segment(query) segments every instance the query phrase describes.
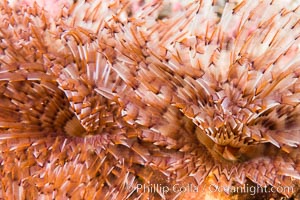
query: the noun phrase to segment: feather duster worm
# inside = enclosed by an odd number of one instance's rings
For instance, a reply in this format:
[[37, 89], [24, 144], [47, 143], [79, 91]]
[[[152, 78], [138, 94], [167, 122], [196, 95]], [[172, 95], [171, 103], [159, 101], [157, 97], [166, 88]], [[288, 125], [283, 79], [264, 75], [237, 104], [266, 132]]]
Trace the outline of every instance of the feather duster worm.
[[[234, 193], [233, 187], [246, 187], [249, 182], [260, 187], [273, 187], [281, 190], [271, 191], [268, 197], [281, 194], [289, 197], [298, 195], [300, 175], [300, 113], [299, 46], [300, 26], [299, 7], [285, 8], [282, 1], [243, 1], [238, 4], [227, 2], [222, 11], [216, 1], [194, 1], [169, 15], [160, 16], [164, 3], [156, 0], [135, 8], [130, 1], [87, 1], [81, 0], [61, 8], [59, 16], [50, 14], [36, 4], [29, 6], [12, 5], [5, 1], [1, 3], [0, 36], [0, 179], [0, 197], [6, 199], [185, 199], [203, 199], [207, 194], [224, 198], [247, 198], [240, 192]], [[187, 186], [194, 187], [188, 191]]]

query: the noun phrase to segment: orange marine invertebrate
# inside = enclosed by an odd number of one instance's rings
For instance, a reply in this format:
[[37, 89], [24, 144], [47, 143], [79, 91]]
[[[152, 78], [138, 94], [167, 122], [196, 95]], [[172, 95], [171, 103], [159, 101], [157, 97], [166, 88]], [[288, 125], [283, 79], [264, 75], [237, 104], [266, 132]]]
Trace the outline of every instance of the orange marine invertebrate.
[[299, 194], [300, 168], [300, 112], [299, 11], [298, 5], [287, 8], [282, 0], [227, 2], [222, 6], [215, 1], [196, 1], [177, 7], [175, 13], [160, 15], [165, 8], [163, 1], [153, 1], [137, 6], [126, 0], [104, 1], [80, 0], [62, 7], [58, 16], [34, 4], [30, 6], [11, 4], [6, 1], [0, 3], [0, 181], [0, 198], [9, 199], [165, 199], [202, 199], [209, 194], [223, 199], [248, 198], [243, 192], [233, 189], [250, 185], [271, 190], [261, 193], [267, 197], [283, 196], [296, 198]]

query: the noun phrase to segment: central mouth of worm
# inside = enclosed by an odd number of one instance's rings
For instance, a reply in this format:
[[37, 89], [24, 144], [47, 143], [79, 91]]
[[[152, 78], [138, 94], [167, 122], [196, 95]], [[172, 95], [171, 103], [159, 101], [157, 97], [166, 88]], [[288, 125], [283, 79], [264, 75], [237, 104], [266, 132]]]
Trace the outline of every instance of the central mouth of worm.
[[75, 115], [68, 121], [67, 121], [65, 125], [64, 126], [64, 131], [65, 131], [67, 135], [80, 137], [81, 135], [81, 137], [87, 135], [91, 135], [87, 133], [87, 132], [81, 124], [80, 122]]
[[[206, 146], [207, 150], [209, 151], [212, 156], [216, 158], [215, 160], [220, 160], [221, 162], [230, 163], [234, 163], [243, 162], [251, 159], [260, 155], [260, 154], [256, 152], [259, 152], [264, 149], [265, 144], [254, 144], [256, 143], [251, 144], [239, 145], [229, 144], [219, 143], [202, 131], [197, 132], [197, 137], [200, 143]], [[260, 149], [257, 151], [253, 151], [257, 149]]]

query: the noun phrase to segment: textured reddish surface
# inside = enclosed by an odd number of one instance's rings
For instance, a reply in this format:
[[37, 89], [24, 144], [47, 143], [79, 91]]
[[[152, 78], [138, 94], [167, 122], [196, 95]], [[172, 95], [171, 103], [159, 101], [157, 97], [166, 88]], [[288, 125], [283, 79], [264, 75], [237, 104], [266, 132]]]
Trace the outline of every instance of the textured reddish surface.
[[[243, 1], [239, 4], [231, 2], [224, 6], [216, 1], [196, 1], [186, 6], [177, 4], [167, 5], [159, 0], [146, 3], [134, 1], [107, 1], [86, 1], [67, 2], [39, 1], [39, 5], [26, 1], [0, 2], [0, 198], [9, 199], [151, 199], [212, 199], [247, 199], [291, 197], [298, 198], [300, 171], [300, 124], [300, 63], [299, 59], [300, 13], [299, 7], [285, 8], [285, 1]], [[259, 193], [226, 193], [224, 187], [249, 187], [286, 188], [290, 187], [294, 190]], [[182, 192], [174, 191], [174, 186], [196, 187], [198, 191]], [[211, 192], [212, 186], [222, 188], [219, 192]], [[136, 189], [141, 185], [151, 191]], [[170, 188], [165, 195], [160, 188]]]

